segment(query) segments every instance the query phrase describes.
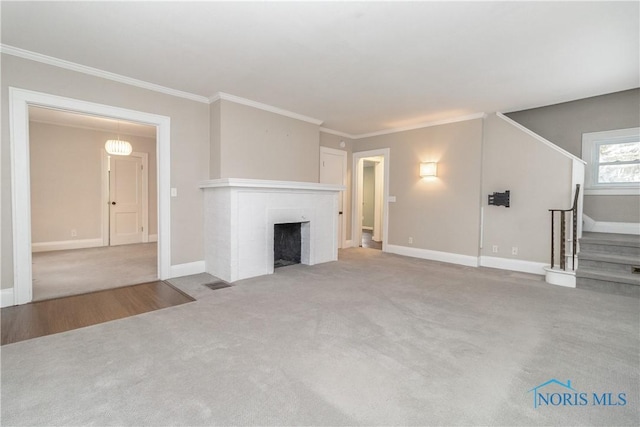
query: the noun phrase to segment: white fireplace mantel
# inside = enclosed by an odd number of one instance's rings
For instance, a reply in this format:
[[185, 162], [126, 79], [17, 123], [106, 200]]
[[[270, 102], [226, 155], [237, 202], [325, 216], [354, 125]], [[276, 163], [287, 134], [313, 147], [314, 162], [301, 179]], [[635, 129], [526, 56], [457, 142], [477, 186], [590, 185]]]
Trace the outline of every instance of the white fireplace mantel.
[[200, 182], [200, 188], [204, 190], [205, 268], [208, 273], [229, 282], [274, 273], [273, 244], [274, 224], [302, 222], [302, 263], [310, 265], [337, 260], [338, 246], [338, 194], [346, 188], [341, 185], [299, 182], [228, 178]]
[[307, 182], [285, 181], [250, 179], [226, 178], [218, 179], [203, 181], [200, 183], [199, 187], [204, 189], [209, 188], [223, 188], [227, 187], [246, 188], [284, 189], [287, 190], [304, 190], [337, 192], [345, 190], [345, 186], [334, 184], [326, 184]]

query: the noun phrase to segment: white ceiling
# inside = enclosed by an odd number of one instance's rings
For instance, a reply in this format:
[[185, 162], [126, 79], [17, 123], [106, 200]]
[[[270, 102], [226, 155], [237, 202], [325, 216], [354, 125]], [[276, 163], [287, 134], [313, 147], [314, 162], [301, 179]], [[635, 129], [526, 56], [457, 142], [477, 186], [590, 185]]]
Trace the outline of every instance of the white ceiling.
[[546, 105], [639, 87], [640, 73], [640, 2], [287, 2], [1, 2], [1, 43], [205, 97], [224, 92], [322, 120], [325, 127], [355, 135], [485, 112], [510, 111]]

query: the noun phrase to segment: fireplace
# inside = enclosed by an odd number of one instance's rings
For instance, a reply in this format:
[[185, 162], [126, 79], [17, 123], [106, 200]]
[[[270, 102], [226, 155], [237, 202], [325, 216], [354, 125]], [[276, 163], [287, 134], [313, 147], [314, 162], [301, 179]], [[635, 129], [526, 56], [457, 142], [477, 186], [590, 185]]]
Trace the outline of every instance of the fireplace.
[[301, 223], [288, 223], [274, 224], [274, 268], [282, 267], [301, 263], [301, 247], [302, 243], [301, 232]]
[[283, 237], [276, 237], [278, 225], [284, 224], [284, 228], [292, 227], [297, 240], [287, 245], [295, 248], [296, 255], [289, 262], [311, 265], [337, 260], [338, 194], [345, 188], [338, 185], [298, 182], [224, 178], [202, 182], [200, 187], [204, 190], [205, 244], [205, 267], [207, 272], [227, 282], [273, 273], [277, 259], [275, 242]]

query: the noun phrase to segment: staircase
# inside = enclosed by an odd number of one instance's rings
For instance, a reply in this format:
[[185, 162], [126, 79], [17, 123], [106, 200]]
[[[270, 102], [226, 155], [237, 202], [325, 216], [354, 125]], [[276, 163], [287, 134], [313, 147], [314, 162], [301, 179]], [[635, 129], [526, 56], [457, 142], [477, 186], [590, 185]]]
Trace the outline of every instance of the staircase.
[[640, 297], [640, 236], [636, 235], [584, 232], [580, 242], [580, 250], [578, 254], [578, 268], [576, 274], [576, 288], [585, 289], [606, 293]]

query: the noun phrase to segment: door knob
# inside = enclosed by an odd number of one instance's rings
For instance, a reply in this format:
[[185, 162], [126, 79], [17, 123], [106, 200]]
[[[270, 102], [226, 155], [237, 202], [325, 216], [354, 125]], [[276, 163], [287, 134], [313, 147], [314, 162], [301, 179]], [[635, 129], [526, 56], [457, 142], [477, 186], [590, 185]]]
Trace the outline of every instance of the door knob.
[[116, 202], [114, 201], [110, 203], [113, 205], [116, 205]]

